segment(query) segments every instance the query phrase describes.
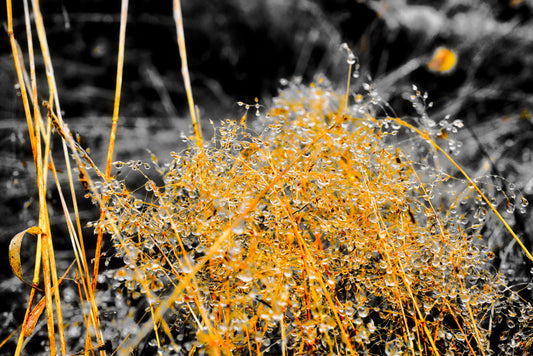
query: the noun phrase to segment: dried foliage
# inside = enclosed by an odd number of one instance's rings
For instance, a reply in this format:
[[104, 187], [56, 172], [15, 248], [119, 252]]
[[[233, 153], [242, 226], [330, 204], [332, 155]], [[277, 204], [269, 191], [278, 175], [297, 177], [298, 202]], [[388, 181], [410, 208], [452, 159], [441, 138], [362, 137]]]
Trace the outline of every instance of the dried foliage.
[[[223, 122], [206, 150], [192, 146], [182, 153], [171, 153], [172, 161], [161, 166], [156, 162], [114, 162], [116, 169], [155, 170], [164, 178], [162, 186], [147, 178], [144, 188], [130, 192], [122, 180], [99, 186], [99, 194], [110, 197], [105, 220], [98, 222], [112, 237], [117, 256], [123, 259], [125, 266], [107, 274], [111, 286], [135, 299], [148, 296], [149, 307], [170, 306], [163, 318], [153, 325], [162, 325], [153, 337], [160, 350], [184, 352], [203, 349], [225, 353], [306, 354], [459, 354], [464, 353], [489, 354], [491, 333], [505, 322], [517, 323], [512, 338], [516, 348], [526, 349], [531, 325], [531, 305], [520, 302], [518, 293], [508, 289], [504, 279], [487, 264], [495, 256], [479, 242], [479, 232], [489, 208], [469, 182], [440, 170], [441, 155], [428, 141], [405, 126], [403, 121], [391, 117], [375, 118], [376, 109], [383, 105], [377, 93], [364, 94], [362, 102], [349, 106], [346, 115], [342, 111], [344, 94], [333, 91], [327, 80], [319, 79], [310, 86], [289, 82], [266, 114], [248, 129], [244, 119]], [[421, 117], [412, 125], [454, 150], [457, 144], [439, 138], [464, 126], [460, 121], [433, 123], [420, 109]], [[420, 105], [424, 98], [416, 89], [412, 100]], [[255, 113], [260, 104], [242, 104]], [[522, 312], [509, 319], [508, 308]], [[496, 201], [512, 199], [501, 195]]]
[[[506, 228], [529, 259], [533, 258], [500, 213], [520, 214], [528, 207], [527, 199], [510, 183], [496, 175], [472, 178], [452, 159], [463, 147], [456, 137], [464, 122], [447, 117], [434, 121], [425, 110], [433, 105], [415, 85], [407, 96], [415, 115], [401, 119], [380, 95], [373, 80], [359, 78], [359, 61], [346, 45], [342, 46], [347, 58], [348, 81], [342, 91], [321, 76], [308, 86], [296, 80], [281, 82], [282, 90], [269, 109], [259, 103], [238, 102], [243, 117], [219, 123], [210, 142], [204, 143], [189, 81], [180, 4], [175, 0], [174, 9], [184, 80], [195, 133], [184, 152], [171, 152], [169, 162], [113, 161], [114, 140], [119, 112], [128, 1], [123, 0], [114, 111], [105, 172], [100, 171], [63, 122], [42, 16], [37, 1], [32, 2], [33, 17], [48, 79], [49, 100], [39, 107], [29, 7], [24, 0], [28, 51], [29, 77], [13, 31], [11, 1], [8, 0], [8, 31], [28, 125], [39, 193], [39, 224], [15, 235], [9, 255], [16, 275], [24, 281], [20, 259], [22, 237], [27, 232], [38, 236], [31, 293], [14, 354], [22, 354], [26, 338], [31, 338], [41, 314], [45, 311], [50, 355], [72, 349], [103, 354], [237, 354], [387, 355], [526, 354], [533, 348], [533, 308], [521, 286], [512, 285], [495, 267], [495, 255], [482, 240], [482, 230], [493, 215]], [[76, 272], [58, 278], [47, 204], [49, 170], [53, 173], [75, 259]], [[73, 172], [100, 212], [99, 220], [89, 223], [98, 237], [93, 266], [85, 251]], [[61, 140], [72, 202], [65, 200], [49, 146], [55, 132]], [[437, 73], [453, 70], [456, 60], [455, 54], [443, 46], [426, 65]], [[146, 177], [143, 185], [133, 190], [126, 180], [131, 173]], [[111, 241], [112, 249], [101, 254], [103, 239]], [[44, 298], [33, 306], [38, 291], [44, 292]], [[42, 271], [44, 279], [42, 291], [38, 286]], [[358, 78], [357, 87], [351, 86], [351, 78]]]

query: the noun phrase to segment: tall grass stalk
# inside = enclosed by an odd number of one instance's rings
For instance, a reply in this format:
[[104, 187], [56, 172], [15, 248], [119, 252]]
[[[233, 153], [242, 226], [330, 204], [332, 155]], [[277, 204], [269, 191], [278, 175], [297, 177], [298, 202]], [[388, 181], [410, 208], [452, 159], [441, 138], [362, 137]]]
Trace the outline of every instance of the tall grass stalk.
[[[118, 53], [116, 79], [115, 96], [111, 130], [107, 154], [105, 174], [106, 180], [110, 180], [113, 157], [119, 112], [122, 84], [124, 61], [125, 42], [128, 8], [129, 0], [122, 0], [120, 23], [120, 29]], [[94, 291], [96, 287], [99, 268], [101, 251], [103, 239], [103, 230], [99, 228], [96, 246], [92, 285]], [[100, 219], [105, 219], [105, 210], [101, 210]], [[108, 197], [104, 195], [102, 198], [104, 202], [107, 201]]]
[[181, 61], [181, 72], [183, 77], [183, 81], [185, 86], [189, 109], [193, 126], [194, 133], [196, 144], [199, 148], [203, 147], [203, 143], [200, 120], [197, 114], [197, 111], [194, 103], [192, 89], [190, 81], [187, 59], [187, 55], [185, 43], [185, 38], [183, 26], [183, 22], [181, 8], [181, 4], [180, 0], [173, 0], [173, 12], [176, 25], [178, 43]]
[[[46, 198], [48, 170], [52, 169], [58, 188], [59, 184], [50, 150], [50, 141], [52, 128], [56, 128], [61, 137], [75, 212], [78, 234], [77, 236], [69, 220], [68, 229], [78, 263], [79, 274], [84, 285], [91, 286], [81, 232], [81, 223], [79, 218], [67, 144], [68, 143], [77, 161], [80, 177], [88, 177], [79, 154], [79, 149], [62, 120], [57, 90], [51, 58], [49, 52], [44, 25], [38, 1], [32, 1], [32, 13], [46, 70], [49, 94], [45, 107], [48, 111], [46, 127], [42, 121], [36, 77], [31, 24], [27, 0], [23, 0], [30, 71], [30, 80], [28, 84], [21, 51], [13, 33], [12, 4], [10, 0], [6, 0], [8, 29], [15, 67], [20, 87], [34, 160], [39, 197], [39, 232], [35, 264], [34, 285], [38, 284], [41, 264], [43, 269], [46, 315], [51, 354], [56, 355], [56, 348], [54, 319], [57, 323], [61, 354], [67, 354], [67, 350], [59, 289], [59, 283], [48, 214], [48, 207]], [[19, 355], [22, 351], [24, 339], [31, 334], [40, 314], [41, 302], [32, 310], [35, 287], [31, 291], [21, 333], [19, 337], [15, 354]], [[89, 334], [91, 329], [95, 330], [97, 340], [103, 341], [98, 319], [98, 311], [92, 290], [85, 289], [87, 299], [91, 306], [86, 330]], [[67, 220], [70, 215], [63, 199], [62, 201]], [[31, 86], [31, 96], [29, 100], [27, 86]], [[30, 101], [33, 108], [33, 116], [30, 109]], [[53, 300], [55, 300], [55, 319], [54, 312]]]

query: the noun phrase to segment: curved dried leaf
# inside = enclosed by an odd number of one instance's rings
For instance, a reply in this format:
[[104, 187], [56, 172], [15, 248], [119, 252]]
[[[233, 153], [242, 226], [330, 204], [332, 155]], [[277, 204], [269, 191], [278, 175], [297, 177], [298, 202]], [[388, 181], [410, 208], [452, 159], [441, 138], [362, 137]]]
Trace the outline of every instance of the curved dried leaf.
[[44, 296], [32, 310], [26, 322], [23, 326], [23, 328], [24, 336], [27, 337], [31, 336], [36, 325], [39, 319], [39, 318], [43, 311], [45, 306], [45, 301]]
[[23, 236], [27, 233], [33, 234], [34, 235], [41, 234], [42, 230], [37, 226], [33, 226], [15, 235], [12, 239], [10, 243], [9, 250], [9, 259], [11, 267], [15, 275], [22, 281], [27, 284], [32, 285], [32, 284], [25, 281], [22, 274], [20, 258], [20, 253], [22, 241]]

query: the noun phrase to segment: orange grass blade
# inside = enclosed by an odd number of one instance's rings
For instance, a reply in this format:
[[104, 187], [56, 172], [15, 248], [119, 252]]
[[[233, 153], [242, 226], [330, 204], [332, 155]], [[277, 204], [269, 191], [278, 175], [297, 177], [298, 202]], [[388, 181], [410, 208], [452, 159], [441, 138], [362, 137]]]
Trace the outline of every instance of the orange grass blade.
[[[51, 354], [55, 354], [54, 313], [52, 303], [52, 291], [55, 291], [55, 304], [61, 352], [66, 355], [66, 344], [61, 310], [60, 295], [58, 289], [58, 282], [53, 247], [51, 238], [49, 221], [46, 198], [47, 174], [47, 162], [50, 152], [50, 120], [48, 123], [48, 128], [45, 140], [44, 158], [41, 149], [41, 139], [40, 134], [41, 130], [39, 126], [42, 122], [37, 102], [37, 92], [36, 83], [34, 77], [34, 61], [31, 38], [28, 9], [25, 0], [25, 14], [30, 60], [30, 64], [32, 67], [32, 87], [34, 110], [34, 118], [36, 125], [36, 134], [35, 138], [37, 150], [36, 170], [37, 172], [37, 181], [39, 193], [39, 226], [44, 227], [42, 237], [43, 272], [45, 291], [47, 318]], [[39, 4], [37, 0], [32, 0], [32, 6], [33, 14], [41, 49], [46, 66], [47, 78], [49, 83], [50, 99], [57, 98], [57, 89], [53, 75], [53, 68], [51, 63], [42, 16], [40, 12]]]
[[[50, 143], [51, 123], [49, 119], [46, 131], [43, 126], [38, 104], [31, 30], [27, 1], [24, 1], [30, 67], [32, 94], [32, 100], [34, 112], [35, 124], [33, 123], [26, 88], [26, 83], [21, 53], [13, 34], [11, 1], [6, 1], [8, 12], [8, 31], [14, 57], [15, 66], [21, 90], [34, 158], [36, 168], [40, 202], [39, 206], [40, 210], [39, 224], [43, 233], [43, 238], [38, 240], [39, 245], [43, 239], [38, 252], [44, 254], [43, 266], [45, 277], [46, 302], [51, 352], [55, 352], [55, 342], [50, 329], [53, 324], [53, 314], [51, 304], [51, 295], [55, 294], [55, 300], [58, 326], [62, 353], [66, 354], [66, 348], [63, 328], [62, 324], [61, 305], [59, 297], [57, 276], [52, 242], [49, 233], [49, 226], [46, 202], [46, 181], [48, 166], [47, 162], [50, 158]], [[33, 13], [45, 64], [50, 93], [50, 99], [49, 114], [53, 114], [52, 109], [53, 104], [58, 105], [57, 92], [45, 34], [43, 20], [39, 8], [39, 1], [32, 1]], [[58, 129], [63, 139], [68, 141], [79, 163], [76, 147], [67, 128], [63, 126], [61, 118], [54, 117], [54, 126], [65, 128], [62, 130]], [[45, 148], [43, 153], [41, 146], [41, 135], [44, 131]], [[20, 354], [23, 337], [20, 337], [16, 352]], [[34, 278], [38, 278], [38, 269], [37, 264], [41, 259], [36, 260], [36, 274]], [[66, 147], [63, 140], [63, 147], [66, 154]], [[68, 165], [68, 153], [66, 156]], [[60, 111], [58, 107], [58, 115]]]
[[[324, 282], [322, 274], [318, 272], [318, 281], [328, 304], [334, 316], [336, 322], [339, 327], [343, 339], [351, 355], [356, 355], [347, 332], [342, 322], [333, 299]], [[293, 230], [293, 232], [302, 251], [304, 257], [307, 261], [304, 260], [304, 263], [307, 262], [311, 265], [311, 269], [317, 270], [317, 264], [305, 241], [301, 235], [295, 219], [286, 201], [282, 200], [278, 195], [279, 202], [283, 205], [291, 223]]]
[[173, 5], [174, 18], [176, 23], [177, 35], [182, 67], [181, 70], [187, 95], [188, 104], [192, 121], [196, 141], [196, 145], [201, 149], [203, 146], [203, 142], [201, 128], [199, 119], [196, 114], [190, 81], [188, 68], [184, 34], [180, 0], [174, 0]]
[[[114, 109], [113, 113], [111, 133], [106, 162], [106, 166], [105, 177], [107, 181], [110, 178], [111, 172], [111, 166], [113, 158], [114, 145], [115, 141], [120, 104], [121, 90], [122, 84], [125, 41], [128, 8], [129, 0], [122, 0], [121, 11], [121, 19], [119, 39], [119, 49], [117, 65], [116, 83]], [[103, 235], [103, 230], [99, 228], [97, 238], [95, 254], [92, 287], [95, 291], [97, 282]], [[105, 213], [103, 209], [101, 212], [100, 220], [105, 219]]]
[[17, 76], [23, 104], [25, 115], [27, 122], [34, 160], [37, 160], [35, 143], [34, 139], [35, 135], [32, 120], [32, 116], [29, 103], [28, 96], [24, 79], [22, 63], [23, 65], [22, 55], [20, 52], [20, 48], [15, 39], [13, 29], [12, 8], [12, 4], [11, 0], [6, 0], [7, 13], [8, 35], [10, 40], [11, 48], [13, 55], [13, 59]]
[[480, 196], [487, 204], [493, 212], [503, 224], [522, 249], [528, 258], [533, 262], [533, 256], [528, 250], [519, 238], [494, 206], [473, 180], [470, 177], [454, 159], [433, 140], [429, 136], [428, 134], [399, 118], [393, 119], [399, 124], [410, 129], [414, 131], [418, 134], [446, 157], [461, 173], [477, 192]]
[[[29, 337], [32, 333], [38, 321], [38, 320], [44, 309], [45, 303], [45, 298], [41, 298], [41, 299], [37, 304], [31, 311], [27, 320], [23, 325], [22, 329], [25, 337]], [[68, 274], [74, 263], [72, 263], [59, 280], [57, 284], [61, 284]]]
[[[51, 165], [56, 183], [57, 189], [64, 213], [73, 251], [75, 255], [75, 263], [77, 263], [79, 274], [82, 276], [81, 281], [84, 293], [80, 293], [80, 297], [84, 294], [90, 305], [89, 318], [86, 318], [84, 312], [84, 318], [87, 328], [94, 327], [97, 332], [97, 338], [99, 338], [99, 342], [103, 340], [100, 331], [100, 324], [98, 316], [98, 311], [95, 300], [94, 291], [91, 285], [88, 266], [81, 232], [80, 230], [78, 236], [69, 217], [70, 216], [61, 188], [55, 167], [52, 160]], [[79, 217], [76, 210], [76, 216], [79, 230], [80, 226]], [[71, 184], [71, 188], [73, 191], [72, 182], [72, 178], [69, 173], [69, 181]], [[76, 202], [73, 198], [73, 203], [76, 208]]]
[[113, 153], [118, 119], [120, 103], [121, 93], [123, 74], [125, 43], [128, 8], [129, 0], [122, 0], [119, 42], [117, 66], [115, 97], [111, 131], [106, 162], [106, 178], [110, 178], [111, 169], [111, 165], [113, 158]]

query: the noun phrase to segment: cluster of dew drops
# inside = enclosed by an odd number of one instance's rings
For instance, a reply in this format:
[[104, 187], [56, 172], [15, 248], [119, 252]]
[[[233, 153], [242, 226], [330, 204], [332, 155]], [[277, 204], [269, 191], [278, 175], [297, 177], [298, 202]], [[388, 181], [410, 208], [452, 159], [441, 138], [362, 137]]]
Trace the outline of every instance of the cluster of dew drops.
[[[507, 305], [502, 290], [508, 291], [499, 277], [484, 267], [491, 257], [489, 250], [471, 242], [470, 232], [459, 223], [460, 217], [434, 205], [450, 177], [435, 168], [435, 155], [426, 144], [409, 149], [391, 140], [383, 144], [382, 135], [388, 128], [398, 132], [401, 128], [391, 119], [348, 117], [340, 126], [329, 125], [341, 98], [324, 81], [310, 86], [292, 83], [274, 101], [274, 107], [265, 115], [264, 128], [253, 133], [236, 120], [227, 120], [219, 128], [212, 147], [202, 150], [190, 148], [183, 152], [171, 154], [171, 161], [161, 166], [154, 156], [151, 164], [135, 161], [114, 163], [116, 169], [127, 168], [141, 172], [153, 168], [162, 175], [163, 185], [156, 185], [149, 177], [142, 188], [131, 191], [121, 181], [105, 186], [105, 193], [111, 196], [106, 207], [106, 220], [98, 222], [112, 237], [117, 257], [122, 258], [125, 266], [108, 273], [116, 288], [124, 288], [138, 299], [151, 290], [150, 305], [157, 307], [177, 284], [185, 283], [185, 289], [172, 302], [172, 315], [168, 317], [173, 336], [185, 350], [206, 348], [209, 343], [201, 325], [209, 324], [234, 352], [245, 352], [250, 348], [266, 353], [280, 347], [318, 353], [345, 350], [349, 344], [362, 351], [379, 354], [406, 351], [423, 330], [421, 320], [444, 349], [469, 350], [466, 334], [484, 326], [482, 319], [475, 326], [471, 321], [472, 310], [481, 317], [506, 312]], [[440, 135], [443, 131], [453, 135], [463, 122], [446, 119], [436, 125], [420, 110], [419, 125]], [[256, 98], [254, 104], [236, 103], [259, 116], [262, 106]], [[276, 179], [268, 192], [251, 208], [251, 201]], [[415, 88], [413, 103], [428, 99]], [[464, 319], [465, 325], [458, 329], [449, 319]], [[356, 58], [352, 53], [348, 60], [358, 74]], [[488, 342], [483, 336], [480, 347], [485, 348]]]

